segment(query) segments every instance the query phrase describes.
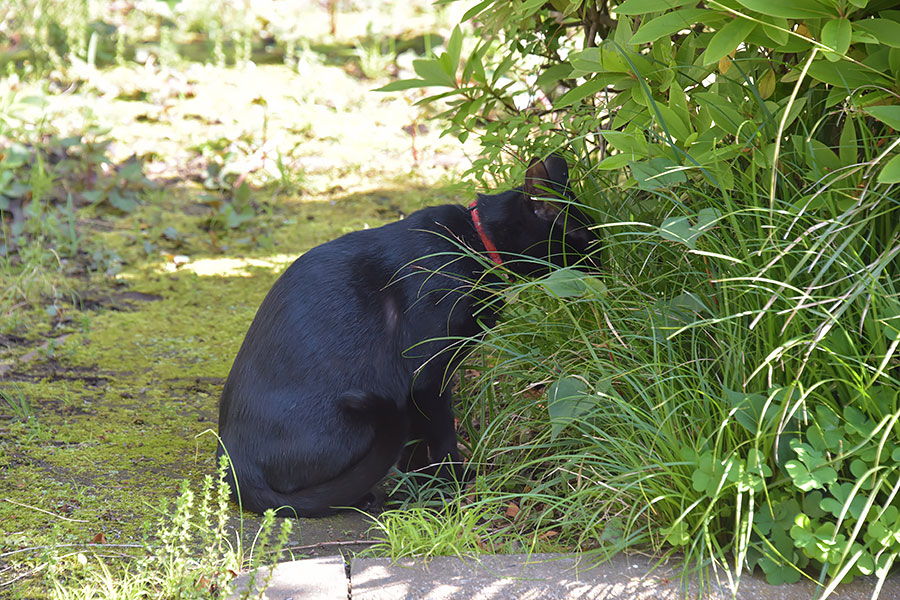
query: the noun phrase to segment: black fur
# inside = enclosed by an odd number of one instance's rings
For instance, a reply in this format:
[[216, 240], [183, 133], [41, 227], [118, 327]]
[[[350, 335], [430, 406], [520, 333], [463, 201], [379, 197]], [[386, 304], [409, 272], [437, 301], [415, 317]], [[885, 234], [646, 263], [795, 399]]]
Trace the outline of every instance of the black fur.
[[[460, 465], [448, 379], [463, 356], [453, 348], [454, 340], [479, 334], [482, 324], [494, 325], [490, 287], [503, 284], [493, 272], [485, 276], [485, 264], [461, 251], [461, 245], [483, 252], [485, 247], [473, 223], [471, 211], [460, 205], [445, 205], [419, 210], [403, 220], [375, 229], [354, 232], [312, 249], [294, 262], [275, 283], [258, 310], [230, 372], [220, 401], [219, 434], [231, 459], [242, 506], [256, 512], [288, 506], [284, 514], [319, 516], [366, 502], [372, 489], [399, 459], [403, 468], [416, 469], [446, 461]], [[568, 197], [568, 170], [563, 159], [555, 156], [531, 164], [523, 188], [477, 198], [477, 208], [483, 228], [510, 270], [529, 276], [548, 271], [544, 260], [562, 266], [586, 255], [595, 238], [584, 215], [573, 206], [531, 196]]]

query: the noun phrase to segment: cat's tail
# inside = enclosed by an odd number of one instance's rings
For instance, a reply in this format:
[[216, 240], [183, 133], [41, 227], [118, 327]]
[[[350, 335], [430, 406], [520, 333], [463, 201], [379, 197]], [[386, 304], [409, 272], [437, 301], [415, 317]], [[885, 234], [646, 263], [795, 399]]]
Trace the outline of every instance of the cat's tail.
[[332, 479], [291, 493], [281, 493], [271, 489], [264, 481], [242, 480], [238, 473], [238, 482], [240, 498], [243, 508], [260, 513], [269, 508], [275, 509], [278, 516], [319, 517], [334, 513], [340, 508], [364, 505], [371, 497], [371, 490], [388, 472], [397, 461], [409, 435], [409, 426], [407, 417], [394, 400], [366, 392], [354, 391], [345, 393], [340, 399], [347, 416], [372, 425], [375, 433], [372, 444], [361, 460], [348, 468]]

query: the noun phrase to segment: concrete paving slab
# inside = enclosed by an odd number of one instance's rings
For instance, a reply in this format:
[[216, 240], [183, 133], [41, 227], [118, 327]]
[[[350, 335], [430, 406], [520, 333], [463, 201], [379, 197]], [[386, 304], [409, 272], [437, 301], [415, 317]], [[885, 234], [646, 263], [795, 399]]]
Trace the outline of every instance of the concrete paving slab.
[[[340, 556], [329, 556], [282, 563], [275, 566], [268, 586], [261, 597], [264, 600], [348, 600], [348, 582], [344, 559]], [[234, 600], [242, 597], [250, 582], [249, 575], [243, 575], [236, 580], [235, 593], [228, 600]], [[247, 597], [259, 599], [258, 590], [268, 574], [268, 569], [260, 569], [256, 576], [252, 590]]]
[[[394, 562], [388, 559], [352, 559], [351, 564], [351, 600], [396, 600], [400, 599], [447, 600], [527, 600], [548, 599], [571, 600], [680, 600], [686, 598], [709, 600], [812, 600], [816, 586], [809, 582], [780, 586], [769, 586], [762, 577], [744, 575], [737, 596], [732, 595], [725, 581], [708, 584], [702, 594], [695, 580], [684, 591], [672, 568], [665, 565], [653, 570], [654, 561], [640, 556], [617, 556], [605, 563], [594, 565], [582, 558], [553, 555], [487, 555], [476, 558], [437, 557], [427, 562], [411, 559]], [[830, 596], [837, 600], [861, 600], [870, 598], [876, 584], [873, 579], [858, 579]], [[893, 577], [886, 584], [880, 595], [881, 600], [900, 600], [900, 577]]]

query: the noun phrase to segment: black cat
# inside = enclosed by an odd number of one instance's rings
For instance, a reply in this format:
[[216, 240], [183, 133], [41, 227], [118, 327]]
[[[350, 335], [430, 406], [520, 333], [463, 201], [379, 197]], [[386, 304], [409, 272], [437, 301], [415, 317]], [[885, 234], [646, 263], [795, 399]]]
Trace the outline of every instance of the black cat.
[[[364, 505], [371, 497], [371, 490], [400, 459], [401, 468], [418, 469], [439, 463], [460, 465], [448, 379], [462, 358], [456, 340], [477, 335], [495, 321], [496, 288], [505, 284], [497, 269], [487, 269], [489, 259], [518, 274], [532, 276], [548, 272], [548, 264], [570, 265], [589, 254], [595, 237], [584, 214], [569, 202], [568, 167], [562, 158], [555, 155], [531, 162], [523, 187], [493, 195], [480, 195], [470, 206], [446, 205], [421, 209], [403, 220], [374, 229], [353, 232], [308, 251], [287, 268], [263, 300], [233, 364], [220, 401], [219, 434], [235, 471], [228, 481], [244, 508], [257, 512], [282, 507], [285, 515], [322, 516], [343, 507]], [[464, 245], [482, 255], [482, 260], [461, 250]]]

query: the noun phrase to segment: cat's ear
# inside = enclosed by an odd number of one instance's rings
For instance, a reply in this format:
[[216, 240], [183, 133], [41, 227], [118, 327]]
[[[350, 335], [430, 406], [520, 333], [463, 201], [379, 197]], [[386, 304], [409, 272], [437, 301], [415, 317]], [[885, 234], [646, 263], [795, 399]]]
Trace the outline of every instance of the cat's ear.
[[562, 209], [561, 204], [547, 199], [554, 196], [564, 198], [568, 196], [568, 166], [564, 159], [558, 154], [552, 154], [543, 160], [534, 157], [526, 171], [523, 190], [532, 203], [535, 214], [539, 217], [546, 220], [554, 220]]

